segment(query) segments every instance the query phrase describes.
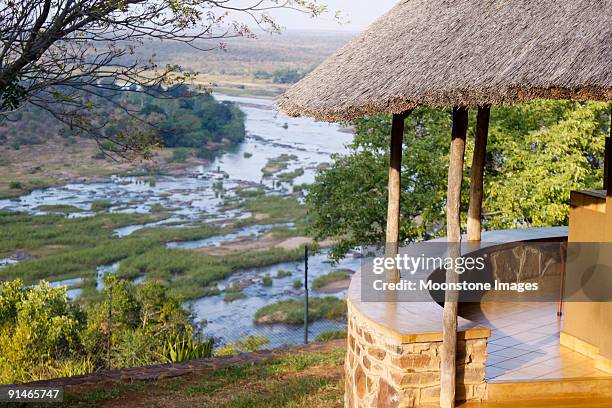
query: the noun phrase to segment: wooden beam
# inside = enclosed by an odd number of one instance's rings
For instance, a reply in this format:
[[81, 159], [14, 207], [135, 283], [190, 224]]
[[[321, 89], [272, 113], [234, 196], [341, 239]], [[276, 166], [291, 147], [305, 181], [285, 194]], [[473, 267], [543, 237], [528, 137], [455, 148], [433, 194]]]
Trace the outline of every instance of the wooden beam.
[[[386, 239], [386, 248], [385, 252], [387, 257], [394, 257], [398, 254], [399, 243], [400, 204], [401, 188], [401, 168], [403, 144], [404, 122], [409, 112], [399, 114], [394, 114], [392, 120], [392, 126], [390, 148], [390, 161], [388, 181], [388, 201], [387, 216]], [[399, 281], [399, 272], [395, 269], [390, 271], [387, 277], [387, 281]]]
[[[453, 120], [448, 177], [447, 204], [447, 240], [449, 244], [449, 257], [458, 257], [460, 253], [461, 232], [460, 223], [461, 188], [463, 176], [464, 157], [468, 122], [468, 109], [463, 107], [455, 107], [453, 111]], [[454, 291], [446, 291], [443, 315], [443, 343], [441, 353], [441, 379], [440, 408], [451, 408], [455, 407], [457, 325], [458, 293]], [[452, 283], [458, 281], [458, 276], [451, 267], [447, 272], [446, 278], [447, 282]]]
[[483, 184], [484, 170], [486, 158], [486, 150], [488, 138], [490, 111], [490, 106], [480, 106], [478, 110], [475, 137], [475, 146], [471, 170], [470, 193], [467, 226], [467, 233], [468, 241], [481, 241], [481, 222], [483, 194]]

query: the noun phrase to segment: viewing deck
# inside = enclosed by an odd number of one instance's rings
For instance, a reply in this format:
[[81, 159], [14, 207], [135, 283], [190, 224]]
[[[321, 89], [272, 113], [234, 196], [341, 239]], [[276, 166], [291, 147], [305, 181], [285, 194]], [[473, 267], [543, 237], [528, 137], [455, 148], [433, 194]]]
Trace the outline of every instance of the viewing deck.
[[[558, 302], [498, 301], [485, 294], [480, 303], [460, 303], [458, 325], [458, 394], [460, 399], [496, 401], [517, 398], [514, 383], [531, 398], [571, 395], [612, 395], [612, 376], [595, 368], [593, 359], [560, 345], [560, 334], [563, 324], [563, 316], [557, 316]], [[420, 349], [437, 350], [430, 354], [437, 357], [442, 339], [442, 306], [434, 301], [407, 301], [367, 302], [362, 300], [362, 278], [358, 273], [352, 280], [348, 293], [350, 327], [348, 332], [373, 331], [382, 338], [393, 339], [394, 346], [403, 347], [402, 351]], [[493, 248], [497, 245], [514, 244], [527, 244], [531, 241], [563, 242], [567, 240], [568, 229], [564, 227], [552, 227], [488, 232], [483, 234], [482, 243], [470, 249]], [[436, 365], [432, 364], [427, 372], [414, 382], [407, 384], [405, 378], [394, 385], [401, 398], [407, 398], [406, 394], [401, 394], [407, 387], [418, 388], [415, 405], [423, 405], [435, 400], [438, 391]], [[478, 382], [476, 378], [481, 369], [477, 364], [481, 359], [483, 364], [483, 382]], [[479, 355], [479, 341], [485, 341], [485, 350]], [[422, 276], [430, 276], [434, 270], [417, 272]], [[421, 369], [405, 365], [404, 369], [411, 371]], [[359, 343], [358, 333], [350, 342]], [[392, 371], [400, 368], [392, 365], [386, 369]], [[400, 249], [400, 253], [410, 251], [409, 247]], [[371, 345], [366, 343], [361, 346], [367, 350]], [[356, 322], [361, 325], [355, 331]], [[392, 361], [383, 359], [382, 364]]]

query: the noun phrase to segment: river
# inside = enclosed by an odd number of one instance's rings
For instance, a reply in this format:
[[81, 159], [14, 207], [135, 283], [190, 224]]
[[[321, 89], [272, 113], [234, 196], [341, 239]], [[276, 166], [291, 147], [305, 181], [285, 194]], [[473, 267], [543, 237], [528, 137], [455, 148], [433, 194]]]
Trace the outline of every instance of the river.
[[[285, 171], [303, 168], [305, 173], [294, 180], [294, 184], [311, 183], [315, 177], [317, 166], [330, 161], [330, 154], [344, 153], [353, 136], [337, 125], [318, 122], [308, 118], [290, 118], [276, 111], [273, 100], [215, 94], [217, 100], [234, 102], [245, 112], [247, 137], [244, 142], [216, 158], [212, 163], [195, 167], [180, 177], [156, 176], [154, 183], [145, 182], [142, 178], [113, 176], [107, 180], [88, 183], [73, 183], [58, 187], [36, 190], [18, 199], [0, 201], [0, 210], [22, 211], [34, 214], [45, 214], [38, 207], [45, 205], [72, 205], [84, 211], [67, 214], [68, 218], [94, 215], [90, 210], [92, 201], [105, 200], [111, 203], [110, 212], [147, 213], [153, 206], [160, 205], [170, 209], [171, 217], [156, 223], [123, 227], [116, 230], [115, 234], [120, 237], [126, 236], [142, 228], [170, 223], [174, 225], [188, 225], [196, 221], [221, 223], [251, 216], [238, 210], [219, 209], [223, 199], [212, 186], [221, 179], [227, 195], [231, 195], [238, 186], [263, 185], [269, 194], [286, 194], [291, 186], [286, 184], [279, 186], [269, 178], [263, 178], [261, 170], [269, 160], [284, 154], [296, 156]], [[205, 333], [232, 342], [244, 335], [259, 334], [267, 336], [271, 346], [298, 343], [303, 339], [302, 328], [279, 325], [260, 327], [253, 324], [254, 313], [260, 307], [278, 300], [291, 299], [303, 299], [303, 291], [294, 289], [293, 281], [303, 276], [303, 262], [290, 262], [263, 268], [254, 268], [239, 271], [219, 285], [223, 287], [238, 282], [249, 282], [243, 291], [248, 297], [229, 303], [223, 301], [223, 296], [206, 297], [189, 303], [198, 319], [206, 321]], [[223, 242], [247, 236], [258, 237], [275, 225], [257, 225], [230, 234], [197, 241], [168, 244], [173, 247], [187, 250], [198, 247], [219, 245]], [[310, 259], [310, 275], [313, 279], [332, 270], [324, 255], [316, 255]], [[274, 276], [279, 269], [291, 272], [292, 276], [274, 280], [271, 288], [259, 284], [262, 277], [268, 274]], [[323, 321], [311, 325], [312, 337], [321, 331], [339, 327], [337, 323]], [[116, 264], [99, 266], [98, 271], [98, 288], [101, 288], [101, 276], [118, 268]], [[336, 267], [357, 270], [358, 259], [349, 258]], [[73, 285], [79, 282], [78, 278], [52, 284], [56, 285]], [[68, 296], [77, 297], [80, 293], [79, 289], [71, 289]], [[0, 260], [0, 265], [13, 263], [17, 260]], [[334, 295], [345, 296], [344, 291]]]

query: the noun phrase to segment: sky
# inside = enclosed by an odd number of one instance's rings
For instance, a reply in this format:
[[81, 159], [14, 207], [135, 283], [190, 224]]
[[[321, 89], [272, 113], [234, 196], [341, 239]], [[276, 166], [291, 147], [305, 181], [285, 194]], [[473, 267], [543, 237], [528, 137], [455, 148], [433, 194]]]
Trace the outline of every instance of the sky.
[[400, 0], [319, 0], [320, 3], [325, 4], [332, 10], [340, 10], [348, 21], [347, 23], [340, 25], [333, 19], [333, 13], [327, 16], [323, 16], [313, 19], [298, 12], [287, 11], [277, 12], [277, 19], [286, 29], [293, 30], [332, 30], [355, 31], [363, 31], [371, 23], [394, 6]]

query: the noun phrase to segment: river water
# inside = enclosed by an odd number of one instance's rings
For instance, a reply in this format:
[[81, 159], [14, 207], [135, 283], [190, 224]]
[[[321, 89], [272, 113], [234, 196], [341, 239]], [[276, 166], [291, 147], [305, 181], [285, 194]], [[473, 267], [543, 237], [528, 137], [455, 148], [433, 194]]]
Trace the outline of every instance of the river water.
[[[114, 233], [119, 237], [124, 237], [142, 228], [167, 224], [188, 225], [196, 221], [223, 223], [251, 216], [238, 210], [220, 210], [224, 198], [212, 186], [222, 180], [226, 196], [231, 196], [237, 187], [263, 185], [268, 194], [287, 194], [293, 187], [285, 183], [279, 185], [270, 178], [263, 178], [261, 170], [269, 160], [284, 154], [295, 156], [284, 172], [304, 168], [304, 174], [294, 180], [294, 184], [311, 183], [315, 177], [317, 166], [330, 161], [330, 154], [345, 152], [352, 135], [336, 125], [318, 122], [308, 118], [290, 118], [276, 111], [272, 100], [215, 94], [217, 100], [234, 102], [245, 112], [247, 136], [243, 143], [218, 157], [211, 164], [194, 167], [182, 177], [156, 176], [153, 184], [141, 178], [113, 176], [107, 180], [88, 183], [71, 183], [63, 186], [33, 191], [29, 194], [13, 200], [0, 200], [0, 210], [24, 211], [33, 214], [45, 214], [38, 208], [43, 205], [72, 205], [83, 211], [66, 215], [72, 217], [92, 216], [91, 203], [97, 200], [110, 201], [109, 212], [148, 213], [153, 206], [160, 205], [170, 209], [171, 217], [160, 222], [119, 228]], [[223, 302], [223, 296], [208, 297], [189, 303], [199, 320], [206, 320], [205, 333], [230, 342], [248, 334], [261, 334], [267, 336], [273, 345], [297, 343], [303, 339], [301, 328], [280, 325], [261, 327], [253, 325], [254, 312], [261, 306], [283, 299], [303, 299], [303, 291], [293, 289], [293, 281], [303, 275], [303, 263], [297, 262], [239, 271], [219, 286], [248, 282], [243, 292], [248, 296], [230, 303]], [[187, 250], [198, 247], [219, 245], [224, 242], [247, 236], [258, 237], [275, 225], [257, 225], [230, 234], [192, 242], [172, 243], [168, 246]], [[310, 259], [310, 276], [314, 278], [332, 270], [322, 254]], [[292, 276], [275, 280], [270, 288], [260, 284], [261, 278], [267, 274], [274, 276], [279, 269], [292, 272]], [[312, 336], [324, 329], [332, 329], [338, 325], [331, 322], [319, 322], [311, 326]], [[101, 280], [104, 274], [116, 270], [117, 264], [99, 266], [98, 271], [98, 289], [102, 287]], [[349, 258], [337, 267], [358, 269], [358, 260]], [[52, 284], [72, 286], [80, 283], [78, 278]], [[16, 262], [14, 259], [0, 260], [0, 266]], [[73, 288], [68, 295], [78, 297], [81, 291]], [[342, 291], [335, 296], [345, 296]]]

